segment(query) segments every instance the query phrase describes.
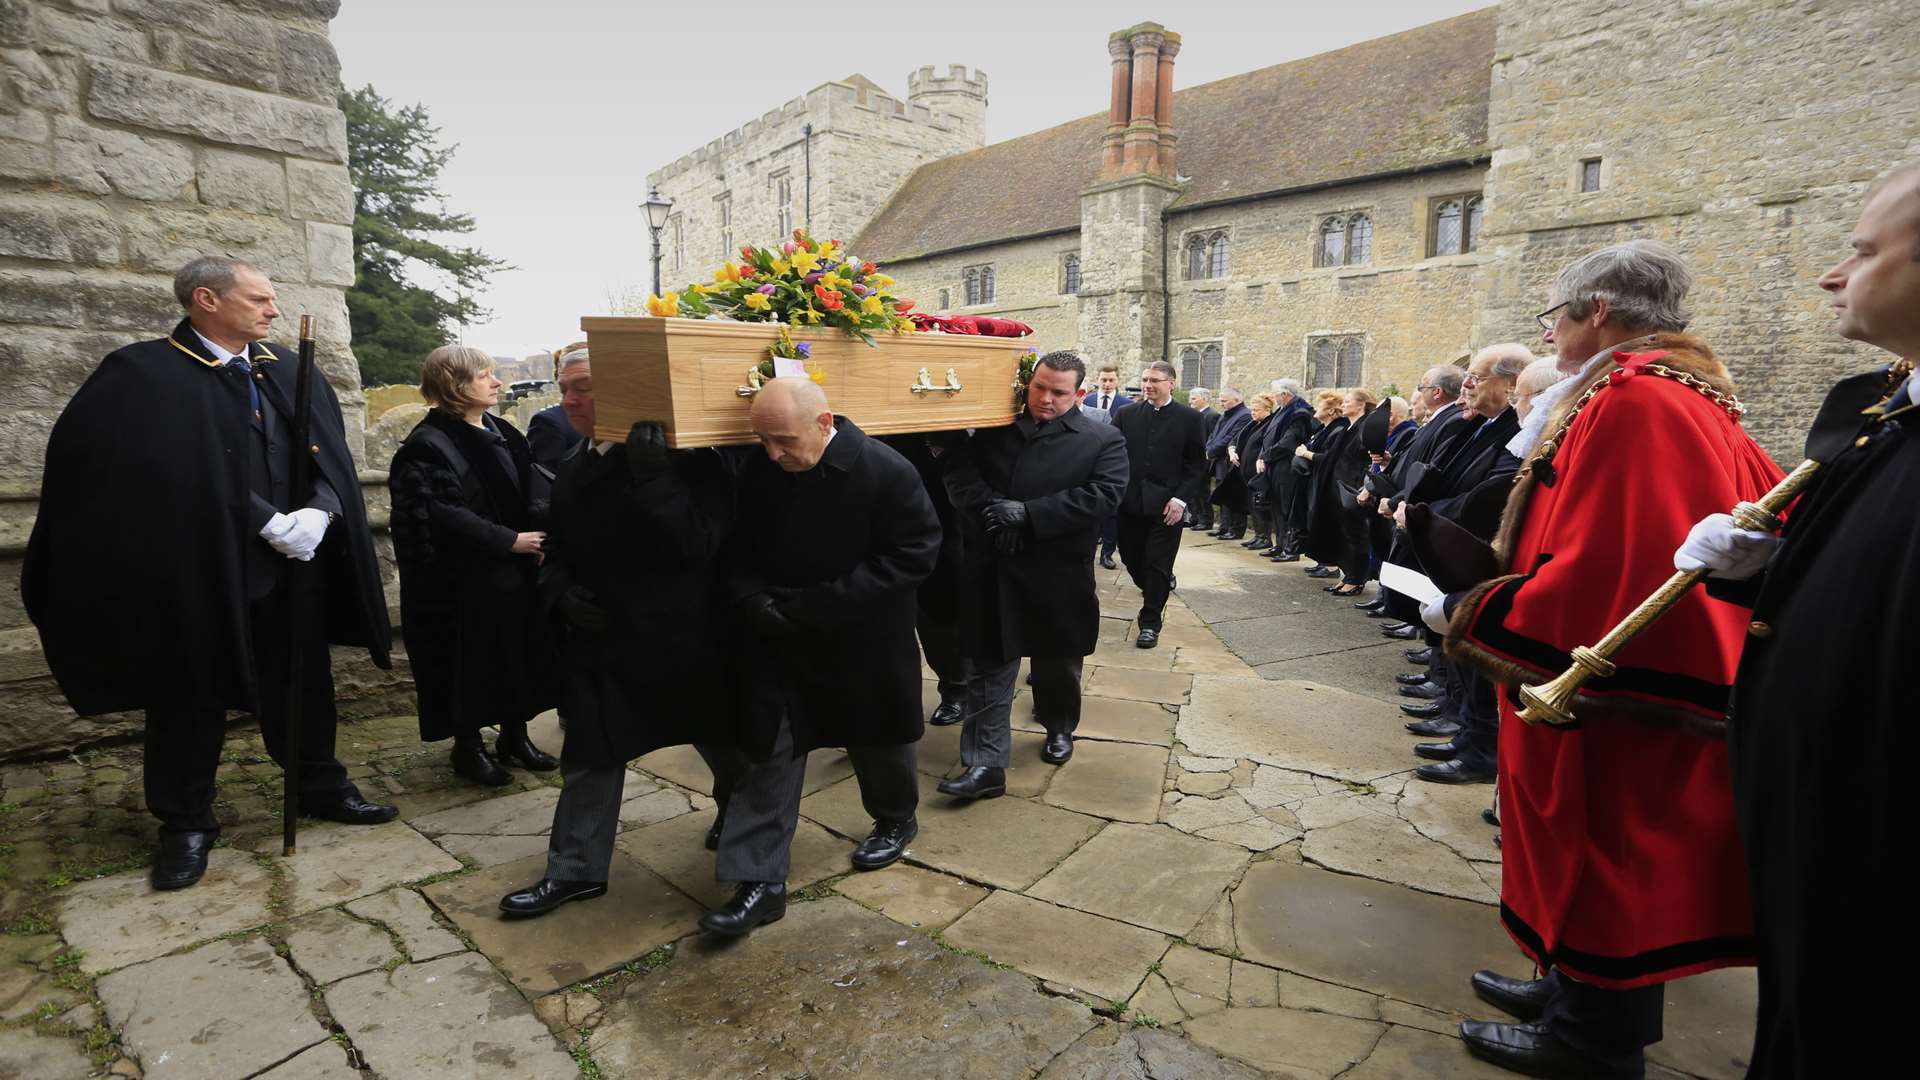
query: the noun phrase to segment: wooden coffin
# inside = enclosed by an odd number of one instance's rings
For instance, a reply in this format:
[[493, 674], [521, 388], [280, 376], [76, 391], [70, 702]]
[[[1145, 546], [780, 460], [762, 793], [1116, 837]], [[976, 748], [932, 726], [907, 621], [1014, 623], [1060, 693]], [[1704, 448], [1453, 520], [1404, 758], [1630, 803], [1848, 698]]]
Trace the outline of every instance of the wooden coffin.
[[[592, 360], [597, 439], [623, 440], [635, 421], [656, 420], [666, 427], [669, 445], [678, 448], [751, 443], [749, 375], [779, 335], [775, 324], [649, 317], [582, 317]], [[819, 370], [832, 408], [872, 435], [999, 426], [1013, 421], [1013, 387], [1020, 359], [1030, 348], [1026, 340], [931, 333], [876, 337], [872, 347], [837, 330], [792, 330], [793, 340], [810, 342], [809, 368]]]

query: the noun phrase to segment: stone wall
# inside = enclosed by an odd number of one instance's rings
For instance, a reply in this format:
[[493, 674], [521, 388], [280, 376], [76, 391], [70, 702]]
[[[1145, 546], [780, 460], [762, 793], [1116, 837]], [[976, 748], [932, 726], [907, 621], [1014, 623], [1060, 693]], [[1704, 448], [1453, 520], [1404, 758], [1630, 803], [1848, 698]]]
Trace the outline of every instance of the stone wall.
[[[895, 278], [897, 294], [914, 300], [918, 311], [948, 314], [990, 315], [1018, 320], [1036, 327], [1031, 342], [1040, 351], [1077, 347], [1079, 298], [1062, 291], [1062, 261], [1068, 253], [1078, 254], [1082, 248], [1076, 232], [993, 245], [985, 248], [885, 264], [884, 271]], [[995, 297], [992, 303], [968, 306], [962, 274], [967, 267], [992, 266], [995, 278]], [[939, 301], [943, 289], [950, 301], [943, 307]]]
[[[336, 106], [340, 65], [326, 33], [340, 0], [0, 0], [0, 411], [0, 577], [14, 582], [32, 521], [48, 433], [63, 405], [104, 354], [127, 342], [164, 335], [181, 316], [170, 283], [177, 266], [200, 253], [225, 253], [250, 259], [272, 275], [285, 314], [275, 336], [290, 343], [301, 313], [318, 317], [320, 364], [341, 397], [355, 454], [361, 453], [362, 401], [342, 289], [352, 282], [352, 194], [346, 163], [345, 122]], [[0, 757], [60, 749], [129, 730], [127, 720], [76, 721], [53, 689], [14, 588], [0, 589]], [[384, 478], [368, 476], [369, 508], [384, 527]], [[342, 676], [344, 695], [365, 679]]]
[[[1883, 354], [1838, 339], [1816, 278], [1842, 257], [1868, 181], [1891, 165], [1920, 155], [1920, 21], [1910, 0], [1729, 0], [1705, 5], [1633, 0], [1602, 6], [1511, 0], [1501, 4], [1489, 128], [1495, 152], [1487, 186], [1492, 259], [1480, 272], [1476, 341], [1534, 332], [1529, 319], [1548, 304], [1552, 277], [1567, 261], [1607, 243], [1642, 235], [1675, 243], [1697, 272], [1693, 326], [1730, 365], [1749, 410], [1747, 425], [1782, 464], [1798, 461], [1807, 416], [1839, 375], [1886, 361]], [[1601, 191], [1578, 191], [1580, 161], [1601, 159]]]
[[[663, 288], [704, 279], [741, 246], [782, 240], [779, 192], [786, 191], [793, 225], [806, 225], [807, 124], [811, 124], [812, 228], [822, 238], [852, 239], [918, 165], [983, 145], [986, 76], [956, 66], [942, 78], [925, 67], [911, 76], [909, 100], [902, 101], [862, 80], [826, 83], [649, 175], [648, 181], [674, 202], [670, 222], [663, 235]], [[732, 246], [723, 246], [719, 203], [725, 195], [731, 212]]]

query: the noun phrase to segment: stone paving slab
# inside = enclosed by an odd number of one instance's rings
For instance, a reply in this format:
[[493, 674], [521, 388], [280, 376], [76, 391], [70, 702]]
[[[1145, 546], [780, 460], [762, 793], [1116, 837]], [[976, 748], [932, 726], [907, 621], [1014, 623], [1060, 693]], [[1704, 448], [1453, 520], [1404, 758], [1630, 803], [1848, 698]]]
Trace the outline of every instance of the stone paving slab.
[[261, 1074], [262, 1080], [358, 1080], [362, 1075], [359, 1070], [350, 1066], [345, 1049], [330, 1039], [305, 1050], [291, 1059]]
[[1059, 907], [1010, 892], [995, 892], [942, 933], [945, 941], [973, 950], [1032, 975], [1116, 1002], [1128, 1001], [1148, 973], [1148, 968], [1164, 955], [1171, 940], [1162, 934], [1091, 914]]
[[[1376, 638], [1377, 643], [1302, 658], [1269, 662], [1250, 669], [1258, 677], [1273, 680], [1307, 680], [1335, 687], [1395, 705], [1413, 702], [1398, 694], [1394, 673], [1415, 671], [1417, 666], [1405, 660], [1405, 650], [1424, 643], [1417, 641], [1405, 641]], [[1383, 625], [1382, 620], [1367, 620], [1375, 626]]]
[[71, 947], [83, 952], [85, 969], [99, 973], [157, 957], [189, 944], [271, 922], [268, 873], [246, 853], [224, 848], [211, 852], [207, 874], [193, 888], [158, 893], [150, 887], [146, 869], [73, 884], [67, 891], [58, 915], [62, 932]]
[[[297, 915], [378, 892], [395, 885], [461, 869], [460, 862], [402, 822], [372, 826], [331, 825], [302, 830], [295, 857], [280, 859], [279, 865], [286, 884], [291, 913]], [[279, 858], [280, 842], [278, 836], [262, 840], [254, 849]]]
[[434, 919], [431, 907], [418, 893], [410, 889], [396, 888], [354, 901], [346, 905], [346, 910], [357, 916], [384, 924], [389, 931], [399, 936], [411, 960], [417, 962], [464, 950], [466, 946], [457, 936], [440, 926]]
[[1423, 836], [1404, 820], [1367, 812], [1333, 827], [1309, 830], [1300, 850], [1303, 858], [1334, 870], [1490, 905], [1498, 904], [1499, 895], [1467, 860], [1462, 859], [1454, 849]]
[[[1034, 883], [1106, 824], [1102, 820], [1019, 798], [1005, 797], [968, 803], [936, 793], [936, 779], [922, 774], [918, 814], [919, 835], [910, 848], [910, 860], [974, 881], [1008, 889], [1024, 889]], [[861, 805], [855, 781], [847, 781], [802, 800], [802, 815], [848, 837], [865, 836], [872, 824]]]
[[1088, 740], [1076, 741], [1073, 757], [1061, 767], [1043, 796], [1046, 803], [1093, 816], [1122, 821], [1151, 822], [1158, 820], [1169, 754], [1165, 747]]
[[1385, 1024], [1323, 1013], [1277, 1008], [1232, 1008], [1187, 1021], [1181, 1030], [1198, 1044], [1272, 1073], [1290, 1077], [1330, 1078], [1339, 1075], [1370, 1055], [1386, 1031]]
[[712, 793], [712, 773], [692, 746], [675, 746], [660, 749], [636, 759], [632, 764], [632, 768], [711, 797]]
[[286, 943], [293, 963], [312, 980], [323, 985], [379, 967], [399, 956], [391, 940], [382, 929], [354, 919], [336, 910], [326, 909], [297, 919], [287, 928]]
[[1752, 1049], [1758, 1007], [1757, 974], [1751, 967], [1715, 971], [1665, 984], [1667, 1008], [1663, 1041], [1647, 1050], [1648, 1060], [1697, 1076], [1735, 1080], [1745, 1076]]
[[[1153, 649], [1140, 649], [1131, 641], [1097, 642], [1095, 651], [1084, 659], [1084, 667], [1112, 667], [1148, 671], [1171, 672], [1175, 661], [1175, 645], [1169, 637]], [[1173, 633], [1170, 629], [1163, 628], [1163, 633]], [[1195, 636], [1189, 631], [1188, 638]]]
[[1209, 1052], [1169, 1032], [1103, 1022], [1040, 1072], [1038, 1080], [1261, 1080], [1262, 1072]]
[[1465, 858], [1483, 862], [1498, 863], [1501, 857], [1500, 849], [1492, 843], [1499, 829], [1484, 822], [1482, 811], [1492, 806], [1494, 785], [1446, 785], [1415, 780], [1407, 784], [1398, 803], [1398, 813], [1422, 835], [1447, 846]]
[[544, 786], [534, 789], [445, 810], [413, 819], [410, 823], [414, 829], [431, 838], [444, 834], [507, 836], [545, 836], [550, 829], [560, 788]]
[[1236, 942], [1247, 960], [1399, 1000], [1471, 1016], [1483, 1009], [1467, 982], [1471, 972], [1485, 968], [1513, 972], [1525, 963], [1500, 926], [1494, 909], [1486, 905], [1417, 892], [1396, 885], [1275, 861], [1253, 866], [1233, 894]]
[[604, 973], [694, 931], [701, 908], [654, 873], [616, 849], [606, 896], [567, 904], [537, 919], [508, 919], [499, 912], [498, 900], [509, 892], [541, 879], [546, 861], [540, 856], [428, 886], [424, 894], [450, 919], [512, 980], [512, 985], [530, 996], [545, 994]]
[[1380, 701], [1310, 682], [1296, 681], [1262, 681], [1201, 675], [1193, 677], [1193, 700], [1181, 712], [1176, 732], [1189, 752], [1206, 756], [1250, 758], [1265, 764], [1357, 782], [1370, 781], [1415, 767], [1407, 734]]
[[444, 834], [434, 837], [435, 844], [466, 863], [479, 868], [486, 868], [517, 861], [547, 850], [549, 841], [546, 835], [511, 835], [507, 836]]
[[1091, 669], [1086, 686], [1087, 695], [1178, 705], [1186, 703], [1194, 676], [1170, 672], [1140, 671], [1106, 667]]
[[530, 1080], [574, 1080], [580, 1075], [576, 1064], [535, 1017], [529, 1004], [478, 954], [466, 953], [421, 964], [404, 965], [392, 972], [372, 972], [335, 985], [324, 992], [328, 1008], [375, 1074], [388, 1077], [441, 1077], [508, 1076]]
[[[1035, 731], [1016, 730], [1011, 733], [1009, 765], [1005, 771], [1008, 795], [1028, 798], [1037, 797], [1045, 791], [1055, 777], [1058, 768], [1043, 761], [1039, 757], [1045, 737]], [[963, 769], [959, 750], [961, 724], [940, 727], [927, 726], [918, 747], [915, 761], [920, 772], [939, 778], [958, 775]], [[1020, 705], [1017, 697], [1015, 705], [1016, 715]]]
[[71, 1038], [38, 1035], [30, 1028], [0, 1028], [0, 1077], [19, 1078], [23, 1080], [87, 1080], [96, 1073], [90, 1062], [79, 1052], [77, 1042]]
[[1240, 847], [1187, 836], [1164, 826], [1114, 823], [1085, 844], [1027, 892], [1031, 896], [1178, 936], [1186, 935], [1236, 880], [1248, 864], [1249, 854]]
[[[1082, 716], [1074, 735], [1076, 739], [1094, 739], [1171, 746], [1177, 714], [1158, 702], [1129, 700], [1085, 695], [1082, 700]], [[1012, 724], [1016, 731], [1044, 733], [1045, 728], [1034, 719], [1031, 694], [1024, 693], [1016, 697], [1012, 712]]]
[[888, 1077], [1000, 1080], [1039, 1069], [1095, 1025], [1095, 1018], [1080, 1004], [1036, 993], [1029, 979], [944, 951], [930, 940], [841, 897], [793, 905], [785, 918], [733, 943], [692, 942], [679, 948], [671, 963], [630, 986], [625, 997], [596, 1019], [589, 1047], [606, 1077], [658, 1077], [676, 1080], [734, 1080], [741, 1077], [808, 1077], [817, 1080]]
[[882, 870], [846, 876], [835, 884], [835, 890], [861, 904], [909, 927], [929, 931], [943, 929], [964, 914], [988, 895], [988, 890], [950, 876], [904, 863], [897, 863]]
[[145, 1077], [161, 1080], [251, 1076], [329, 1037], [308, 1008], [308, 991], [295, 973], [264, 939], [257, 938], [213, 942], [192, 952], [132, 966], [98, 980], [97, 988], [111, 1026], [119, 1033], [121, 1045], [140, 1061]]
[[[733, 895], [735, 884], [715, 881], [715, 853], [706, 850], [703, 840], [712, 823], [712, 815], [698, 812], [622, 834], [616, 846], [700, 904], [710, 908], [720, 906]], [[853, 843], [832, 835], [815, 823], [803, 820], [797, 824], [792, 850], [788, 887], [796, 891], [823, 879], [848, 872]]]
[[[1292, 613], [1211, 624], [1212, 629], [1226, 646], [1257, 670], [1274, 662], [1326, 655], [1390, 641], [1380, 635], [1379, 620], [1368, 620], [1350, 609], [1315, 611], [1310, 609]], [[1417, 642], [1392, 642], [1408, 648]]]
[[1516, 1074], [1474, 1058], [1457, 1037], [1450, 1038], [1409, 1027], [1390, 1027], [1368, 1058], [1343, 1076], [1343, 1080], [1401, 1080], [1408, 1077], [1432, 1078], [1436, 1080], [1511, 1080]]

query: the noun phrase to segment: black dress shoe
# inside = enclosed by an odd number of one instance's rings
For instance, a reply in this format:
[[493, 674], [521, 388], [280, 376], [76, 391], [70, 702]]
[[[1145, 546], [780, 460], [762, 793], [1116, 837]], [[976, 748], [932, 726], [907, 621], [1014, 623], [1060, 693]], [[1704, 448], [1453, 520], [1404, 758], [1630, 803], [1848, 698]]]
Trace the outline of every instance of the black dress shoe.
[[1160, 631], [1156, 629], [1140, 629], [1135, 643], [1138, 648], [1149, 649], [1156, 647]]
[[1257, 552], [1268, 550], [1273, 547], [1272, 541], [1268, 537], [1260, 536], [1255, 538], [1251, 544], [1245, 545], [1251, 550]]
[[1341, 572], [1337, 567], [1319, 566], [1305, 570], [1306, 576], [1317, 579], [1324, 579], [1339, 576]]
[[1228, 541], [1237, 541], [1243, 539], [1246, 535], [1244, 529], [1237, 529], [1226, 533], [1220, 536], [1220, 539]]
[[1457, 752], [1456, 746], [1449, 742], [1443, 743], [1426, 743], [1416, 744], [1413, 749], [1416, 756], [1435, 761], [1446, 762], [1453, 760]]
[[1429, 680], [1413, 685], [1403, 685], [1398, 688], [1398, 693], [1402, 696], [1432, 701], [1446, 698], [1446, 691], [1444, 686]]
[[1481, 814], [1482, 820], [1489, 825], [1497, 828], [1500, 824], [1498, 817], [1494, 810], [1490, 807], [1482, 809]]
[[1391, 619], [1395, 618], [1395, 613], [1383, 606], [1378, 609], [1367, 611], [1366, 616], [1373, 619]]
[[997, 767], [974, 766], [967, 769], [958, 777], [941, 781], [936, 787], [940, 793], [968, 800], [995, 798], [1005, 794], [1005, 770]]
[[1386, 598], [1382, 595], [1354, 604], [1355, 609], [1365, 612], [1378, 612], [1386, 607]]
[[495, 744], [494, 755], [498, 761], [507, 761], [533, 772], [551, 772], [559, 767], [559, 761], [543, 751], [532, 741], [524, 727], [511, 730], [503, 728]]
[[396, 806], [370, 803], [363, 798], [357, 790], [350, 789], [329, 800], [301, 800], [300, 809], [303, 814], [345, 824], [370, 825], [388, 822], [397, 818], [400, 812]]
[[907, 846], [917, 835], [917, 819], [910, 819], [900, 822], [876, 822], [868, 837], [852, 852], [851, 863], [855, 869], [865, 871], [883, 868], [899, 860], [904, 854]]
[[1443, 763], [1419, 766], [1415, 771], [1416, 778], [1432, 782], [1450, 784], [1489, 783], [1494, 781], [1495, 775], [1492, 769], [1469, 766], [1462, 763], [1460, 759], [1456, 758]]
[[451, 752], [450, 758], [454, 773], [461, 778], [486, 786], [502, 786], [512, 783], [513, 776], [487, 753], [484, 743], [476, 741], [471, 744], [457, 743]]
[[1500, 833], [1495, 833], [1492, 839], [1493, 846], [1499, 851], [1502, 847], [1502, 841]]
[[509, 894], [500, 900], [499, 908], [507, 916], [522, 918], [542, 915], [569, 901], [589, 899], [605, 895], [608, 885], [604, 882], [565, 881], [551, 878], [544, 878], [536, 884]]
[[704, 847], [710, 851], [717, 851], [723, 830], [724, 822], [724, 811], [718, 813], [712, 825], [706, 834], [704, 840]]
[[1410, 686], [1419, 685], [1431, 681], [1430, 673], [1426, 672], [1415, 672], [1411, 673], [1400, 673], [1396, 675], [1397, 683], [1404, 686]]
[[1063, 732], [1053, 732], [1048, 734], [1041, 752], [1041, 757], [1044, 762], [1056, 765], [1062, 764], [1072, 757], [1073, 751], [1073, 742], [1070, 734]]
[[150, 883], [154, 889], [164, 891], [189, 887], [199, 881], [204, 874], [217, 833], [212, 831], [161, 832], [154, 863], [150, 872]]
[[1431, 663], [1433, 656], [1432, 646], [1406, 650], [1405, 655], [1409, 662], [1422, 665]]
[[747, 882], [739, 884], [732, 899], [718, 910], [708, 912], [699, 919], [699, 928], [708, 933], [726, 937], [741, 937], [759, 926], [777, 921], [786, 914], [787, 890], [784, 882]]
[[1469, 1050], [1474, 1056], [1513, 1072], [1555, 1080], [1599, 1080], [1642, 1075], [1644, 1067], [1629, 1071], [1611, 1067], [1586, 1057], [1556, 1037], [1542, 1024], [1506, 1024], [1469, 1021], [1461, 1024], [1461, 1035]]
[[1437, 701], [1419, 704], [1402, 704], [1401, 709], [1404, 714], [1424, 720], [1439, 717], [1445, 706]]
[[964, 717], [964, 710], [960, 704], [943, 700], [933, 711], [928, 721], [930, 725], [943, 727], [959, 723]]
[[1383, 630], [1383, 636], [1398, 640], [1414, 640], [1420, 638], [1422, 628], [1411, 624], [1404, 624], [1397, 629]]
[[1118, 569], [1118, 565], [1112, 555], [1102, 555], [1099, 560], [1101, 567], [1107, 570], [1114, 570]]
[[1298, 551], [1288, 548], [1281, 548], [1269, 553], [1266, 557], [1277, 563], [1291, 563], [1299, 561], [1301, 556]]
[[1476, 996], [1504, 1012], [1523, 1021], [1534, 1021], [1541, 1017], [1554, 993], [1552, 982], [1548, 978], [1528, 979], [1510, 978], [1489, 970], [1479, 970], [1471, 975], [1471, 984]]
[[1406, 729], [1412, 734], [1434, 738], [1450, 738], [1461, 730], [1461, 725], [1456, 719], [1436, 714], [1432, 719], [1406, 724]]

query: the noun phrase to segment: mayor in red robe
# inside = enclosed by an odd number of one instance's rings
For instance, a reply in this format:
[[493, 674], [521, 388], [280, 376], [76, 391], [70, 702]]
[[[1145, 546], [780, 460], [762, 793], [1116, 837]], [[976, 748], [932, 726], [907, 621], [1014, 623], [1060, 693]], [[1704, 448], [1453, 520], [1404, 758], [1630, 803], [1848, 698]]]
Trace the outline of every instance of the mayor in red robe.
[[1526, 722], [1517, 717], [1517, 687], [1545, 682], [1570, 666], [1569, 650], [1596, 642], [1673, 573], [1672, 552], [1700, 517], [1761, 496], [1782, 474], [1741, 425], [1730, 375], [1703, 341], [1677, 333], [1690, 276], [1676, 254], [1652, 241], [1633, 241], [1591, 254], [1563, 271], [1542, 325], [1579, 372], [1559, 386], [1540, 426], [1522, 430], [1528, 446], [1494, 546], [1504, 574], [1449, 599], [1448, 654], [1477, 666], [1502, 685], [1498, 769], [1503, 841], [1502, 922], [1546, 976], [1524, 982], [1481, 972], [1473, 980], [1482, 997], [1531, 1023], [1462, 1025], [1470, 1051], [1507, 1067], [1544, 1076], [1641, 1076], [1644, 1047], [1662, 1038], [1662, 982], [1713, 968], [1754, 963], [1752, 917], [1730, 786], [1723, 720], [1749, 617], [1739, 608], [1693, 591], [1615, 657], [1616, 674], [1589, 681], [1574, 702], [1571, 727]]

